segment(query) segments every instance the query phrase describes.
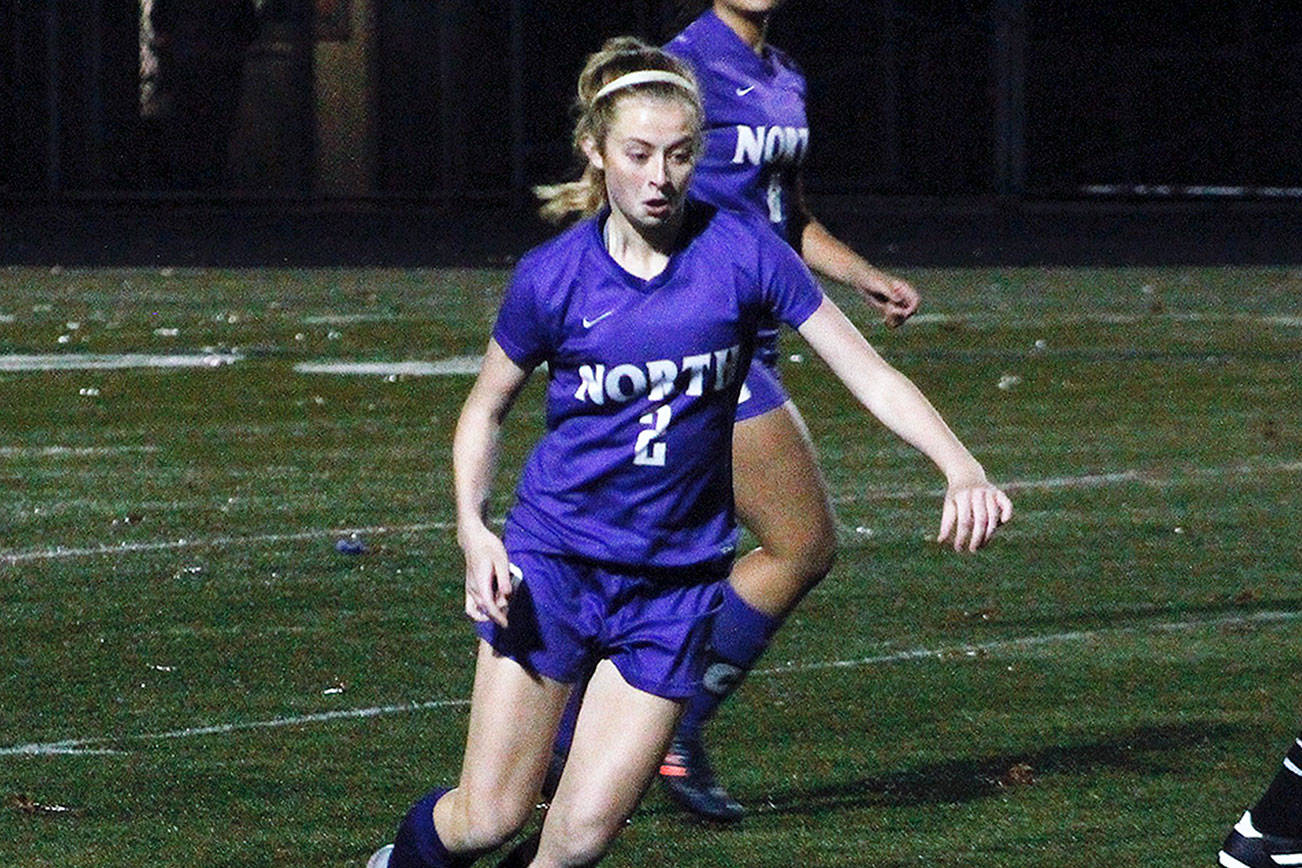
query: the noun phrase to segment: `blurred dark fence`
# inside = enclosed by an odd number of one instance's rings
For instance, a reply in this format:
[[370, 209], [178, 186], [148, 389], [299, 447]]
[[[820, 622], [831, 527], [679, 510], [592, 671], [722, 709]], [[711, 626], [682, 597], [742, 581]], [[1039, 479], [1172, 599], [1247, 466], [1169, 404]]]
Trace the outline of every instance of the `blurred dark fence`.
[[[142, 45], [142, 0], [6, 0], [0, 10], [0, 194], [16, 199], [188, 195], [311, 199], [334, 195], [320, 165], [322, 119], [336, 108], [314, 74], [314, 48], [321, 39], [361, 39], [339, 16], [350, 14], [368, 30], [368, 59], [353, 78], [367, 93], [368, 181], [348, 195], [425, 198], [511, 194], [570, 170], [568, 102], [582, 57], [609, 35], [631, 31], [659, 41], [673, 30], [677, 4], [641, 0], [146, 0], [172, 11], [172, 24], [158, 13], [157, 51]], [[1114, 196], [1292, 198], [1302, 183], [1302, 12], [1293, 0], [1116, 0], [1107, 4], [1080, 0], [791, 0], [775, 18], [770, 38], [801, 61], [810, 80], [813, 141], [806, 177], [812, 193], [1043, 198]], [[221, 44], [174, 23], [177, 7], [222, 6]], [[240, 4], [254, 9], [256, 24], [247, 41], [239, 34]]]

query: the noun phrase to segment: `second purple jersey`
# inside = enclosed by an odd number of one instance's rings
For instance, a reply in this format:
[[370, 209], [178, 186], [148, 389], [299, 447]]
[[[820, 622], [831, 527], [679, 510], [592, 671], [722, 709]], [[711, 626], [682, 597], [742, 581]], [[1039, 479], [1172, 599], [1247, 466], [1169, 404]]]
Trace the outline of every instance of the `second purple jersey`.
[[609, 255], [602, 237], [603, 216], [584, 221], [527, 254], [516, 267], [492, 335], [508, 356], [526, 371], [546, 362], [548, 369], [546, 432], [525, 465], [505, 531], [515, 547], [648, 568], [670, 568], [717, 562], [734, 554], [736, 535], [732, 498], [731, 431], [740, 387], [750, 362], [760, 321], [774, 315], [796, 328], [822, 303], [822, 291], [792, 249], [752, 218], [689, 203], [680, 245], [661, 274], [646, 282], [626, 272]]
[[795, 63], [782, 51], [767, 44], [759, 55], [711, 11], [707, 11], [665, 45], [666, 50], [689, 63], [697, 76], [704, 100], [706, 144], [704, 155], [697, 165], [691, 189], [692, 196], [723, 208], [745, 211], [767, 219], [782, 238], [791, 242], [788, 232], [796, 173], [809, 148], [805, 78]]
[[[793, 245], [791, 220], [797, 174], [809, 148], [809, 131], [806, 113], [806, 82], [797, 65], [781, 50], [766, 44], [761, 55], [757, 53], [709, 9], [664, 46], [670, 52], [691, 64], [701, 88], [705, 112], [705, 150], [696, 167], [690, 194], [721, 208], [752, 214], [768, 222], [779, 237]], [[769, 320], [762, 326], [756, 358], [776, 372], [778, 330], [776, 321]]]

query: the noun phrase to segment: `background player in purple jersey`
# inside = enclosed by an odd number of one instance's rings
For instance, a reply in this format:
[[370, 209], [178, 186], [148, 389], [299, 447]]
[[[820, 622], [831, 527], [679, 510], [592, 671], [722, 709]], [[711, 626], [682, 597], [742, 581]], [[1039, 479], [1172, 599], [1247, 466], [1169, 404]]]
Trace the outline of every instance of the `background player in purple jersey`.
[[719, 206], [763, 215], [816, 272], [853, 287], [881, 311], [888, 325], [899, 325], [918, 308], [918, 293], [906, 282], [874, 267], [828, 231], [811, 214], [802, 196], [801, 169], [811, 143], [805, 105], [807, 84], [798, 65], [780, 49], [765, 42], [769, 18], [782, 0], [718, 0], [680, 4], [685, 12], [698, 11], [694, 21], [666, 45], [666, 49], [690, 63], [697, 75], [706, 112], [706, 147], [695, 173], [691, 196]]
[[[777, 378], [777, 323], [767, 324], [766, 342], [759, 348], [746, 385], [750, 398], [739, 405], [734, 438], [735, 495], [741, 520], [755, 535], [760, 545], [736, 563], [712, 643], [712, 673], [690, 703], [660, 773], [669, 793], [688, 810], [716, 821], [740, 819], [743, 807], [719, 785], [708, 761], [702, 738], [703, 727], [754, 664], [793, 607], [831, 568], [835, 546], [835, 520], [805, 425]], [[665, 47], [691, 64], [700, 83], [706, 115], [705, 149], [693, 179], [692, 196], [722, 207], [747, 211], [767, 219], [774, 230], [794, 247], [814, 271], [855, 288], [895, 327], [916, 311], [919, 296], [910, 285], [873, 267], [811, 216], [802, 199], [800, 170], [809, 146], [805, 79], [798, 66], [783, 51], [765, 42], [769, 17], [781, 0], [716, 0], [709, 4], [694, 4], [701, 13]]]
[[[582, 181], [552, 189], [551, 212], [600, 211], [523, 257], [510, 283], [478, 377], [463, 408], [452, 447], [459, 542], [465, 555], [465, 607], [481, 635], [463, 767], [457, 788], [434, 790], [412, 806], [393, 843], [372, 855], [370, 868], [465, 865], [514, 835], [531, 815], [566, 698], [583, 671], [593, 671], [569, 756], [529, 865], [591, 865], [600, 859], [654, 775], [682, 708], [700, 678], [707, 625], [718, 605], [735, 545], [730, 452], [732, 420], [762, 317], [774, 315], [800, 331], [870, 412], [933, 460], [948, 480], [940, 535], [977, 548], [1011, 515], [1011, 505], [912, 383], [884, 362], [822, 291], [793, 251], [752, 218], [686, 200], [701, 135], [701, 105], [690, 70], [661, 50], [628, 39], [612, 41], [590, 59], [578, 83], [582, 113], [574, 138], [587, 163]], [[502, 422], [535, 366], [548, 365], [547, 429], [526, 463], [501, 539], [488, 528], [485, 513]]]

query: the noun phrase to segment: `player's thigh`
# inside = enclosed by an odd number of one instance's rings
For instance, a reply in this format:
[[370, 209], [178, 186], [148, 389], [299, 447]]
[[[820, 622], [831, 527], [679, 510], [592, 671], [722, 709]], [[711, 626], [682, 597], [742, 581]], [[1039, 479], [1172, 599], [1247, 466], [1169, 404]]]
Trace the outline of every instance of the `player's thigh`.
[[598, 857], [616, 836], [654, 776], [678, 720], [682, 704], [635, 688], [626, 682], [610, 660], [600, 661], [589, 683], [576, 727], [572, 749], [545, 822], [540, 854], [571, 859]]
[[482, 639], [479, 645], [465, 754], [459, 785], [472, 803], [488, 802], [482, 806], [508, 809], [513, 805], [532, 804], [545, 772], [556, 727], [571, 687], [531, 673], [510, 658], [499, 655]]
[[734, 495], [739, 519], [758, 539], [761, 545], [775, 557], [818, 556], [835, 546], [835, 527], [828, 494], [808, 431], [795, 405], [789, 402], [761, 415], [737, 422], [734, 427], [733, 445]]

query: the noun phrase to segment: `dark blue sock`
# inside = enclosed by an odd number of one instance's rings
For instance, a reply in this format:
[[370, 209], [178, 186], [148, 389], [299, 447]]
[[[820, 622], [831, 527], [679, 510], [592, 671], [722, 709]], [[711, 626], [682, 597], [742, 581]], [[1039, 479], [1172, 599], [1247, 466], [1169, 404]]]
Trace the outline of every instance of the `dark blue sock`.
[[688, 703], [678, 729], [678, 736], [687, 739], [699, 738], [701, 729], [714, 714], [721, 703], [738, 685], [768, 645], [771, 638], [784, 621], [781, 617], [769, 615], [749, 605], [729, 586], [725, 586], [723, 602], [713, 621], [705, 673], [700, 687]]
[[413, 805], [400, 825], [394, 841], [394, 847], [389, 860], [389, 868], [463, 868], [472, 864], [477, 854], [459, 856], [449, 853], [435, 830], [432, 812], [435, 804], [450, 788], [436, 788]]

